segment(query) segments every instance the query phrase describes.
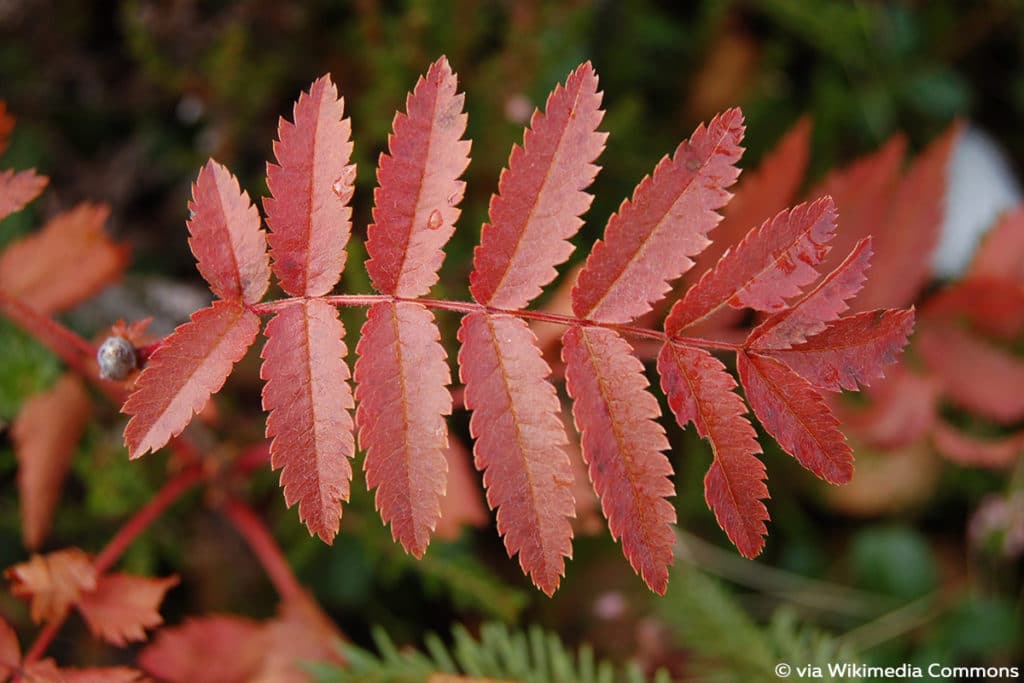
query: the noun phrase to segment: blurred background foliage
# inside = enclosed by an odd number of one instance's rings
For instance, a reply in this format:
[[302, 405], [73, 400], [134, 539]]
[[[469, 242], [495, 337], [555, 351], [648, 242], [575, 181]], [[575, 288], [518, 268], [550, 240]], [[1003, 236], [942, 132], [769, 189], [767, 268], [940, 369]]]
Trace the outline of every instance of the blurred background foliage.
[[[996, 137], [1018, 170], [1024, 161], [1024, 3], [1018, 0], [859, 2], [817, 0], [583, 1], [368, 0], [295, 2], [166, 0], [0, 0], [0, 94], [19, 121], [4, 167], [37, 167], [52, 179], [44, 198], [0, 225], [0, 247], [58, 209], [88, 199], [112, 205], [111, 233], [132, 245], [135, 260], [124, 287], [69, 318], [76, 328], [91, 335], [117, 318], [155, 315], [162, 333], [202, 305], [204, 293], [185, 240], [186, 203], [197, 168], [210, 155], [229, 166], [253, 195], [266, 195], [263, 177], [279, 117], [316, 76], [329, 71], [340, 86], [353, 122], [358, 179], [355, 221], [357, 237], [369, 222], [376, 156], [384, 149], [392, 117], [420, 73], [440, 54], [447, 54], [466, 94], [472, 155], [462, 221], [448, 252], [438, 296], [465, 298], [471, 253], [500, 169], [535, 105], [579, 62], [590, 59], [600, 75], [610, 136], [580, 244], [593, 242], [607, 218], [643, 175], [696, 126], [727, 106], [742, 105], [747, 121], [747, 169], [805, 112], [814, 119], [811, 178], [870, 150], [901, 129], [917, 149], [961, 116]], [[765, 557], [749, 563], [734, 553], [704, 505], [701, 486], [709, 450], [691, 434], [672, 429], [683, 555], [665, 599], [649, 596], [606, 534], [579, 537], [564, 586], [552, 601], [528, 587], [491, 528], [467, 531], [457, 541], [436, 541], [421, 563], [405, 556], [376, 518], [371, 499], [358, 485], [333, 548], [310, 539], [293, 512], [285, 512], [274, 474], [258, 471], [248, 493], [266, 511], [297, 572], [356, 644], [374, 649], [369, 630], [381, 625], [397, 643], [421, 644], [428, 629], [447, 635], [452, 624], [542, 624], [571, 645], [586, 641], [615, 661], [635, 658], [649, 674], [662, 665], [679, 677], [768, 680], [772, 663], [830, 661], [842, 653], [863, 662], [1024, 663], [1020, 550], [1007, 554], [1002, 536], [1020, 532], [1024, 505], [1017, 504], [979, 539], [968, 540], [968, 524], [987, 496], [1021, 491], [1023, 474], [983, 473], [925, 459], [927, 493], [898, 513], [857, 515], [833, 506], [820, 484], [777, 450], [767, 448], [772, 520]], [[125, 561], [132, 571], [180, 572], [185, 580], [166, 603], [167, 619], [213, 610], [269, 616], [275, 597], [239, 541], [205, 501], [191, 498], [135, 545]], [[100, 411], [80, 450], [50, 544], [99, 548], [125, 515], [146, 500], [165, 477], [160, 455], [129, 465], [119, 439], [122, 421], [111, 406]], [[195, 429], [217, 458], [231, 458], [262, 437], [257, 358], [250, 356], [220, 399], [215, 424]], [[25, 397], [56, 378], [59, 363], [6, 323], [0, 323], [0, 425], [10, 420]], [[16, 499], [0, 499], [0, 561], [5, 566], [22, 558]], [[13, 491], [14, 463], [8, 438], [1, 437], [0, 471], [5, 491]], [[349, 292], [369, 290], [355, 255], [342, 286]], [[61, 647], [88, 650], [71, 630]], [[455, 415], [454, 433], [465, 435], [466, 415]], [[349, 330], [360, 324], [360, 313], [346, 313]]]

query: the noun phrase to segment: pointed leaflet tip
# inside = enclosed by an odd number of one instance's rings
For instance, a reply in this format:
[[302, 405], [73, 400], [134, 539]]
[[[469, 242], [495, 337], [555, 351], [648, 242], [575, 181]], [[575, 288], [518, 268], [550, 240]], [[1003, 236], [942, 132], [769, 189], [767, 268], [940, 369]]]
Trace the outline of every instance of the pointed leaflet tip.
[[456, 92], [457, 80], [443, 57], [432, 65], [407, 98], [406, 113], [396, 114], [389, 142], [389, 154], [381, 154], [377, 174], [379, 186], [375, 191], [374, 223], [368, 227], [366, 247], [369, 257], [366, 267], [375, 288], [382, 293], [411, 298], [427, 294], [438, 278], [437, 273], [444, 258], [443, 247], [453, 233], [465, 187], [459, 178], [469, 163], [470, 142], [461, 139], [468, 119], [463, 111], [464, 95]]
[[233, 302], [219, 301], [193, 314], [190, 321], [178, 327], [153, 354], [136, 382], [136, 388], [122, 408], [122, 412], [131, 416], [124, 433], [130, 457], [134, 459], [164, 446], [168, 440], [182, 431], [196, 413], [202, 410], [211, 395], [220, 390], [237, 361], [242, 358], [255, 339], [260, 327], [260, 319], [256, 314]]
[[190, 218], [187, 223], [190, 232], [189, 245], [197, 260], [197, 268], [219, 298], [253, 304], [260, 300], [269, 285], [270, 270], [266, 249], [266, 235], [261, 228], [261, 220], [257, 209], [251, 204], [248, 193], [241, 190], [238, 181], [225, 167], [210, 158], [200, 171], [192, 189], [193, 198], [189, 202]]
[[273, 259], [272, 267], [284, 290], [294, 296], [321, 296], [329, 292], [338, 281], [345, 263], [345, 248], [351, 232], [351, 209], [348, 205], [354, 190], [355, 166], [350, 163], [352, 149], [350, 120], [344, 117], [344, 104], [329, 76], [325, 75], [313, 83], [308, 93], [303, 92], [294, 106], [294, 124], [281, 117], [279, 125], [279, 139], [273, 147], [278, 164], [267, 163], [267, 184], [273, 196], [263, 200], [271, 232], [268, 237]]
[[470, 277], [470, 289], [475, 301], [488, 306], [509, 309], [524, 308], [557, 274], [555, 268], [569, 257], [574, 248], [568, 241], [582, 226], [580, 216], [589, 208], [592, 198], [585, 190], [593, 181], [598, 171], [595, 161], [603, 149], [606, 134], [596, 131], [603, 115], [597, 77], [588, 62], [577, 69], [549, 95], [544, 113], [536, 110], [524, 135], [522, 147], [514, 144], [507, 167], [500, 175], [498, 193], [491, 198], [488, 224], [483, 226], [480, 245], [474, 250], [474, 268]]
[[262, 351], [263, 409], [269, 412], [265, 435], [271, 439], [271, 467], [281, 471], [280, 481], [288, 508], [299, 503], [298, 514], [311, 533], [330, 544], [338, 531], [342, 514], [341, 503], [348, 500], [352, 473], [350, 461], [355, 452], [351, 411], [354, 405], [348, 381], [349, 371], [344, 359], [348, 351], [343, 340], [345, 331], [336, 309], [321, 299], [312, 299], [283, 305], [264, 330], [267, 341]]
[[743, 151], [740, 145], [744, 132], [742, 112], [736, 107], [716, 116], [706, 128], [701, 123], [690, 138], [679, 145], [672, 158], [662, 158], [651, 176], [645, 177], [635, 189], [632, 199], [623, 201], [618, 212], [609, 219], [604, 239], [596, 243], [573, 290], [573, 310], [578, 317], [617, 323], [627, 323], [650, 310], [670, 289], [669, 284], [693, 266], [693, 258], [709, 244], [706, 234], [722, 219], [716, 211], [726, 205], [731, 196], [727, 190], [740, 174], [735, 165]]

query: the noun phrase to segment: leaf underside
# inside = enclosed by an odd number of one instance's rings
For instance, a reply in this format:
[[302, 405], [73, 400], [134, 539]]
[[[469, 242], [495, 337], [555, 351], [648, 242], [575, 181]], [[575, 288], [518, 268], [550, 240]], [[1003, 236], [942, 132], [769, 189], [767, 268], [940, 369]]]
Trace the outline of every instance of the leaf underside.
[[20, 210], [40, 194], [48, 182], [48, 178], [38, 175], [32, 170], [17, 172], [10, 170], [0, 171], [0, 220]]
[[121, 573], [113, 573], [99, 577], [95, 590], [83, 592], [77, 603], [77, 607], [93, 634], [119, 647], [126, 647], [129, 641], [142, 641], [146, 639], [145, 629], [157, 627], [164, 622], [158, 610], [166, 592], [178, 583], [178, 577], [152, 578]]

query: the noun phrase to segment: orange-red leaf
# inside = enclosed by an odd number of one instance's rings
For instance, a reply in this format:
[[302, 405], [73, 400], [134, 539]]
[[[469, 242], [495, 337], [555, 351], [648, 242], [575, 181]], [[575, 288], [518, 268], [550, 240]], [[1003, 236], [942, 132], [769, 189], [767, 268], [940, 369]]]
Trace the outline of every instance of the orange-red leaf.
[[779, 360], [742, 352], [737, 355], [739, 376], [751, 408], [767, 432], [775, 438], [784, 451], [792, 455], [806, 468], [823, 479], [834, 484], [847, 483], [853, 476], [853, 458], [851, 449], [838, 427], [838, 423], [828, 405], [811, 384]]
[[752, 227], [790, 206], [804, 177], [810, 154], [811, 121], [809, 117], [804, 116], [781, 138], [774, 148], [765, 154], [755, 170], [744, 172], [736, 188], [735, 195], [723, 209], [723, 218], [712, 234], [712, 242], [696, 260], [696, 267], [691, 273], [699, 274], [712, 267], [727, 249], [739, 243]]
[[260, 319], [256, 314], [233, 302], [219, 301], [193, 314], [190, 321], [178, 327], [153, 354], [137, 380], [136, 389], [123, 406], [122, 412], [132, 416], [125, 430], [125, 439], [132, 459], [163, 447], [170, 438], [179, 434], [207, 402], [210, 396], [220, 390], [237, 361], [241, 359], [254, 341], [260, 326]]
[[138, 663], [144, 670], [163, 681], [170, 683], [250, 683], [260, 670], [265, 652], [276, 645], [266, 639], [263, 624], [251, 619], [227, 615], [211, 615], [198, 618], [187, 619], [182, 625], [160, 629], [152, 643], [139, 653]]
[[364, 466], [368, 488], [377, 489], [375, 501], [384, 522], [391, 524], [393, 537], [416, 557], [422, 557], [441, 514], [440, 500], [445, 494], [447, 466], [444, 452], [448, 442], [445, 416], [451, 413], [452, 400], [446, 386], [450, 383], [450, 372], [432, 313], [419, 303], [378, 303], [370, 308], [357, 348], [358, 359], [355, 366], [356, 395], [359, 405], [356, 415], [361, 449], [367, 450]]
[[189, 245], [197, 260], [197, 267], [218, 297], [228, 300], [238, 300], [251, 304], [259, 302], [269, 285], [270, 270], [266, 249], [266, 235], [262, 229], [259, 213], [250, 201], [248, 193], [241, 191], [237, 179], [225, 168], [211, 159], [200, 171], [192, 190], [193, 198], [188, 204], [191, 215], [188, 226], [190, 232]]
[[671, 481], [672, 467], [664, 453], [669, 447], [664, 430], [656, 420], [660, 414], [658, 403], [648, 390], [649, 384], [643, 373], [643, 365], [634, 357], [631, 346], [615, 332], [607, 329], [571, 327], [563, 338], [563, 359], [566, 364], [566, 389], [574, 400], [573, 413], [577, 429], [582, 433], [582, 454], [589, 467], [590, 478], [599, 497], [613, 538], [622, 541], [623, 553], [650, 588], [664, 595], [673, 558], [675, 510], [666, 498], [676, 494]]
[[983, 239], [968, 269], [968, 275], [972, 278], [982, 277], [1003, 278], [1013, 281], [1019, 284], [1024, 283], [1024, 203], [1002, 215], [996, 225]]
[[823, 331], [799, 345], [784, 349], [765, 349], [760, 352], [780, 360], [816, 387], [832, 391], [850, 390], [857, 391], [860, 385], [868, 385], [872, 380], [883, 376], [885, 366], [893, 363], [906, 345], [914, 323], [914, 310], [889, 310], [863, 312], [833, 321]]
[[0, 171], [0, 221], [11, 214], [20, 210], [40, 194], [48, 182], [48, 177], [38, 175], [32, 169], [16, 173], [11, 170]]
[[77, 607], [93, 634], [119, 647], [125, 647], [129, 641], [141, 641], [146, 639], [145, 629], [155, 627], [164, 622], [158, 610], [167, 590], [179, 583], [178, 577], [151, 578], [120, 573], [99, 576], [95, 589], [83, 591], [77, 601]]
[[786, 348], [800, 343], [824, 330], [828, 324], [849, 308], [846, 302], [857, 294], [863, 285], [871, 256], [871, 238], [863, 238], [847, 258], [802, 298], [790, 307], [773, 314], [752, 331], [744, 345], [760, 349], [775, 348]]
[[374, 223], [368, 227], [366, 247], [369, 257], [366, 267], [375, 288], [383, 293], [407, 297], [423, 296], [438, 279], [437, 273], [444, 258], [443, 247], [453, 233], [460, 211], [457, 207], [464, 194], [465, 182], [458, 180], [468, 165], [470, 142], [460, 139], [466, 128], [467, 116], [463, 113], [464, 95], [456, 93], [457, 79], [443, 56], [429, 68], [425, 78], [421, 77], [406, 102], [407, 114], [397, 113], [393, 124], [394, 132], [389, 138], [389, 154], [381, 154], [377, 174], [379, 185], [375, 192]]
[[338, 281], [345, 264], [345, 249], [351, 230], [351, 209], [348, 205], [354, 190], [355, 166], [349, 164], [353, 146], [350, 138], [351, 128], [349, 119], [343, 117], [344, 105], [328, 75], [314, 81], [308, 93], [303, 92], [294, 106], [294, 123], [280, 118], [278, 141], [273, 145], [278, 164], [267, 165], [267, 184], [273, 196], [263, 200], [271, 232], [268, 237], [273, 258], [273, 269], [285, 291], [296, 296], [320, 296], [329, 292]]
[[705, 350], [667, 342], [658, 357], [658, 369], [663, 390], [680, 426], [685, 427], [692, 420], [699, 435], [709, 441], [713, 450], [714, 460], [705, 478], [705, 499], [721, 527], [741, 554], [748, 558], [756, 557], [763, 549], [769, 516], [763, 500], [768, 498], [765, 466], [755, 455], [761, 452], [753, 427], [744, 415], [747, 411], [742, 399], [735, 393], [736, 382], [721, 362]]
[[109, 215], [109, 206], [83, 203], [49, 220], [41, 230], [9, 245], [0, 256], [0, 287], [37, 311], [48, 314], [66, 310], [93, 296], [120, 276], [127, 265], [129, 247], [113, 242], [106, 234], [103, 227]]
[[706, 235], [722, 218], [717, 212], [731, 197], [727, 190], [740, 174], [735, 165], [742, 152], [740, 145], [744, 132], [742, 112], [732, 109], [712, 119], [706, 129], [702, 123], [689, 139], [680, 143], [671, 159], [664, 157], [651, 175], [644, 178], [637, 187], [631, 200], [625, 200], [608, 221], [604, 239], [595, 244], [573, 291], [573, 310], [578, 317], [624, 324], [645, 313], [670, 290], [669, 283], [693, 266], [693, 258], [710, 243]]
[[472, 313], [464, 317], [458, 335], [462, 345], [459, 355], [460, 376], [465, 386], [465, 405], [473, 411], [470, 424], [471, 434], [477, 439], [474, 450], [476, 467], [483, 471], [488, 503], [492, 509], [497, 508], [497, 526], [510, 556], [519, 553], [520, 564], [539, 588], [550, 596], [557, 588], [564, 571], [564, 557], [571, 557], [572, 530], [568, 519], [574, 516], [572, 467], [563, 448], [568, 440], [558, 414], [560, 407], [554, 388], [546, 378], [551, 372], [535, 345], [536, 339], [524, 321], [510, 316]]
[[281, 308], [265, 329], [267, 340], [262, 352], [263, 408], [268, 411], [266, 436], [273, 439], [271, 447], [272, 469], [282, 469], [280, 478], [287, 506], [299, 504], [298, 515], [311, 532], [329, 544], [338, 532], [341, 515], [341, 501], [348, 501], [352, 474], [349, 460], [354, 454], [353, 422], [350, 412], [354, 404], [348, 380], [351, 375], [344, 359], [348, 351], [343, 340], [345, 330], [334, 307], [318, 298], [291, 303]]
[[753, 229], [736, 248], [727, 252], [713, 269], [705, 274], [672, 309], [664, 326], [669, 336], [676, 336], [684, 329], [727, 305], [737, 308], [747, 307], [770, 312], [780, 310], [786, 306], [786, 299], [799, 294], [802, 288], [818, 277], [816, 267], [828, 252], [828, 243], [836, 232], [836, 212], [831, 198], [823, 197], [809, 204], [801, 204], [766, 221], [758, 228]]
[[470, 289], [477, 302], [494, 307], [512, 309], [523, 308], [541, 292], [541, 288], [557, 276], [554, 266], [566, 261], [574, 248], [568, 241], [582, 224], [579, 216], [589, 208], [592, 198], [585, 190], [593, 181], [598, 171], [594, 162], [604, 147], [606, 134], [595, 131], [603, 115], [597, 77], [588, 61], [570, 74], [564, 87], [560, 85], [549, 96], [544, 114], [536, 110], [524, 135], [523, 147], [513, 146], [508, 167], [501, 174], [498, 193], [491, 198], [489, 224], [484, 225], [480, 244], [474, 251], [474, 269], [470, 277]]
[[895, 191], [883, 229], [873, 228], [875, 256], [873, 260], [872, 276], [854, 306], [854, 310], [869, 310], [893, 306], [900, 307], [911, 305], [930, 277], [932, 253], [938, 243], [942, 226], [948, 162], [953, 145], [962, 130], [962, 124], [954, 124], [941, 136], [930, 144], [913, 162]]
[[983, 439], [975, 437], [961, 431], [940, 420], [935, 426], [932, 435], [936, 450], [950, 461], [963, 465], [999, 469], [1004, 469], [1013, 466], [1024, 451], [1024, 432], [1017, 432], [998, 439]]
[[0, 617], [0, 682], [5, 682], [9, 674], [17, 668], [21, 659], [21, 650], [17, 635], [13, 629], [6, 620]]
[[915, 372], [907, 368], [905, 363], [898, 363], [887, 370], [885, 380], [873, 383], [865, 392], [871, 402], [858, 409], [844, 401], [836, 400], [833, 404], [845, 432], [860, 442], [882, 449], [896, 449], [908, 447], [932, 431], [935, 423], [940, 384], [936, 377]]
[[97, 577], [89, 556], [79, 549], [71, 548], [42, 555], [35, 554], [28, 561], [12, 566], [5, 571], [5, 575], [11, 583], [10, 592], [17, 597], [31, 600], [30, 612], [33, 622], [51, 621], [62, 618], [70, 607], [78, 601], [83, 591], [95, 590], [97, 583]]
[[72, 374], [66, 374], [49, 390], [31, 397], [25, 404], [13, 423], [11, 434], [18, 463], [18, 487], [23, 539], [27, 548], [34, 549], [41, 544], [49, 529], [76, 446], [90, 418], [92, 406], [88, 393], [80, 380]]
[[24, 664], [19, 681], [23, 683], [153, 683], [143, 673], [137, 670], [125, 667], [92, 667], [88, 668], [58, 667], [52, 659], [46, 659]]
[[1024, 418], [1024, 363], [1018, 358], [975, 335], [955, 325], [938, 322], [922, 327], [917, 337], [916, 347], [933, 373], [941, 380], [945, 395], [956, 404], [979, 415], [1001, 423], [1012, 423]]

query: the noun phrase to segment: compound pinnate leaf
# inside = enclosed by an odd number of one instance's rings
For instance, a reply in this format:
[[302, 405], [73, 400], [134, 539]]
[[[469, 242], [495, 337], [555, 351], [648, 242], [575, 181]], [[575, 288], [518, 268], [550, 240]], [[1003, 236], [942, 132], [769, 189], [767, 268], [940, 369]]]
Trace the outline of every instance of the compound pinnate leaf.
[[444, 258], [443, 247], [453, 233], [460, 211], [457, 207], [464, 194], [465, 182], [458, 180], [468, 165], [470, 142], [460, 139], [466, 128], [467, 116], [463, 113], [464, 95], [456, 93], [457, 79], [443, 56], [432, 65], [407, 99], [407, 114], [397, 113], [394, 120], [394, 132], [389, 138], [389, 154], [381, 154], [377, 173], [379, 185], [375, 192], [374, 223], [368, 227], [366, 247], [369, 257], [366, 267], [375, 288], [383, 293], [406, 297], [423, 296], [438, 279], [437, 273]]
[[794, 456], [801, 465], [829, 483], [842, 484], [849, 482], [853, 475], [853, 461], [852, 450], [839, 430], [837, 421], [828, 405], [810, 382], [799, 375], [782, 362], [774, 358], [739, 352], [737, 356], [738, 372], [749, 404], [765, 429], [786, 452]]
[[753, 427], [744, 415], [748, 411], [741, 398], [735, 393], [736, 383], [720, 361], [705, 350], [669, 342], [662, 347], [657, 364], [661, 385], [679, 425], [685, 428], [689, 422], [693, 422], [700, 436], [708, 440], [712, 447], [714, 460], [705, 478], [705, 499], [721, 527], [741, 554], [748, 558], [756, 557], [763, 549], [769, 515], [762, 500], [768, 498], [765, 465], [755, 456], [761, 452]]
[[579, 216], [589, 208], [592, 198], [585, 190], [593, 181], [598, 171], [594, 162], [603, 149], [606, 135], [596, 131], [603, 115], [597, 77], [588, 61], [571, 73], [564, 86], [559, 85], [549, 96], [544, 114], [536, 111], [524, 136], [523, 147], [513, 146], [508, 168], [501, 172], [498, 194], [492, 196], [489, 213], [490, 223], [483, 226], [480, 245], [474, 251], [474, 269], [470, 277], [470, 289], [475, 300], [488, 306], [511, 309], [524, 307], [541, 292], [541, 288], [557, 277], [555, 266], [565, 261], [574, 249], [568, 241], [583, 224]]
[[341, 501], [348, 501], [352, 474], [350, 459], [354, 454], [353, 422], [350, 412], [354, 404], [348, 381], [350, 374], [344, 359], [348, 351], [343, 340], [345, 329], [334, 307], [319, 298], [291, 303], [280, 308], [265, 330], [267, 341], [262, 351], [263, 407], [268, 412], [266, 436], [272, 439], [271, 462], [273, 470], [282, 469], [280, 477], [287, 506], [298, 504], [298, 515], [311, 532], [330, 544], [338, 531], [341, 517]]
[[655, 593], [664, 594], [673, 557], [675, 510], [666, 498], [676, 494], [671, 481], [672, 467], [664, 453], [669, 447], [663, 428], [656, 420], [660, 414], [658, 403], [648, 390], [649, 384], [643, 373], [643, 365], [635, 357], [629, 344], [616, 333], [606, 329], [571, 327], [563, 338], [563, 359], [566, 364], [566, 388], [574, 400], [573, 413], [577, 429], [582, 433], [582, 453], [614, 539], [621, 539], [624, 553], [635, 570]]
[[30, 614], [34, 622], [51, 621], [63, 618], [70, 607], [76, 603], [83, 592], [96, 589], [97, 577], [89, 556], [75, 547], [41, 555], [35, 554], [27, 561], [8, 568], [4, 574], [11, 583], [10, 592], [17, 597], [31, 599]]
[[234, 366], [244, 355], [255, 339], [260, 327], [260, 319], [256, 314], [234, 302], [219, 301], [195, 313], [189, 322], [178, 327], [153, 354], [137, 380], [136, 389], [123, 406], [122, 412], [131, 416], [125, 430], [125, 439], [131, 459], [160, 448], [185, 428], [195, 414], [202, 410], [211, 395], [220, 390]]
[[564, 571], [564, 557], [571, 557], [572, 528], [568, 520], [574, 516], [572, 468], [563, 447], [568, 442], [559, 415], [560, 406], [553, 385], [546, 379], [551, 372], [535, 345], [536, 339], [522, 319], [479, 312], [464, 316], [459, 332], [461, 347], [458, 359], [466, 406], [473, 411], [469, 428], [476, 441], [474, 449], [476, 467], [482, 471], [490, 508], [497, 508], [497, 526], [511, 557], [518, 552], [521, 566], [539, 588], [550, 596], [556, 590]]
[[786, 348], [804, 342], [808, 338], [824, 330], [828, 324], [849, 308], [847, 301], [855, 296], [863, 286], [872, 253], [870, 236], [860, 241], [846, 259], [804, 296], [790, 307], [771, 315], [751, 332], [744, 346], [757, 349]]
[[745, 307], [772, 312], [780, 310], [786, 306], [786, 299], [799, 294], [802, 287], [819, 277], [816, 267], [829, 251], [828, 243], [836, 232], [836, 212], [831, 198], [823, 197], [810, 204], [801, 204], [766, 221], [758, 228], [753, 229], [736, 248], [726, 253], [712, 270], [707, 272], [672, 309], [664, 326], [669, 336], [676, 336], [684, 329], [727, 305], [737, 308]]
[[82, 592], [76, 604], [92, 634], [120, 647], [124, 647], [131, 641], [141, 641], [146, 639], [145, 629], [157, 627], [164, 622], [158, 609], [167, 591], [178, 583], [178, 577], [153, 578], [117, 573], [100, 576], [94, 590]]
[[248, 194], [240, 190], [237, 179], [225, 168], [211, 159], [201, 170], [192, 189], [193, 198], [189, 203], [191, 217], [188, 223], [190, 234], [189, 245], [197, 260], [197, 267], [216, 295], [222, 299], [241, 301], [250, 304], [259, 302], [269, 285], [270, 270], [266, 249], [266, 238], [257, 209], [251, 204]]
[[833, 321], [820, 333], [793, 347], [781, 349], [767, 349], [760, 352], [780, 360], [816, 387], [837, 392], [844, 389], [854, 391], [883, 375], [885, 366], [892, 364], [906, 345], [914, 324], [914, 312], [910, 310], [879, 310], [865, 312]]
[[603, 240], [596, 243], [573, 291], [573, 311], [578, 317], [611, 322], [627, 322], [650, 310], [670, 289], [669, 283], [693, 266], [693, 258], [710, 243], [705, 235], [722, 220], [717, 211], [732, 197], [727, 191], [740, 174], [735, 165], [742, 152], [740, 145], [744, 133], [743, 118], [739, 109], [732, 109], [714, 118], [708, 126], [700, 125], [689, 139], [678, 146], [672, 158], [662, 158], [651, 176], [645, 177], [637, 187], [631, 200], [626, 200], [609, 220]]
[[0, 171], [0, 221], [11, 214], [20, 210], [40, 194], [48, 182], [48, 178], [38, 175], [32, 170], [17, 172], [10, 170]]
[[302, 93], [294, 107], [294, 124], [282, 118], [279, 123], [279, 140], [273, 145], [278, 164], [267, 165], [267, 184], [273, 196], [263, 200], [271, 232], [268, 237], [273, 259], [273, 269], [285, 291], [294, 296], [320, 296], [329, 292], [338, 281], [344, 267], [346, 255], [345, 249], [351, 230], [351, 209], [348, 204], [354, 191], [355, 167], [349, 163], [353, 147], [350, 137], [351, 129], [350, 120], [343, 118], [344, 106], [332, 81], [325, 75], [313, 83], [308, 93]]
[[414, 556], [422, 557], [441, 514], [440, 500], [446, 489], [447, 463], [444, 452], [447, 447], [447, 428], [445, 416], [451, 413], [450, 374], [440, 336], [432, 314], [421, 305], [407, 302], [377, 304], [370, 308], [357, 348], [358, 359], [355, 366], [356, 395], [359, 405], [356, 416], [361, 448], [367, 452], [364, 464], [367, 486], [376, 490], [376, 505], [384, 521], [391, 524], [393, 536]]

